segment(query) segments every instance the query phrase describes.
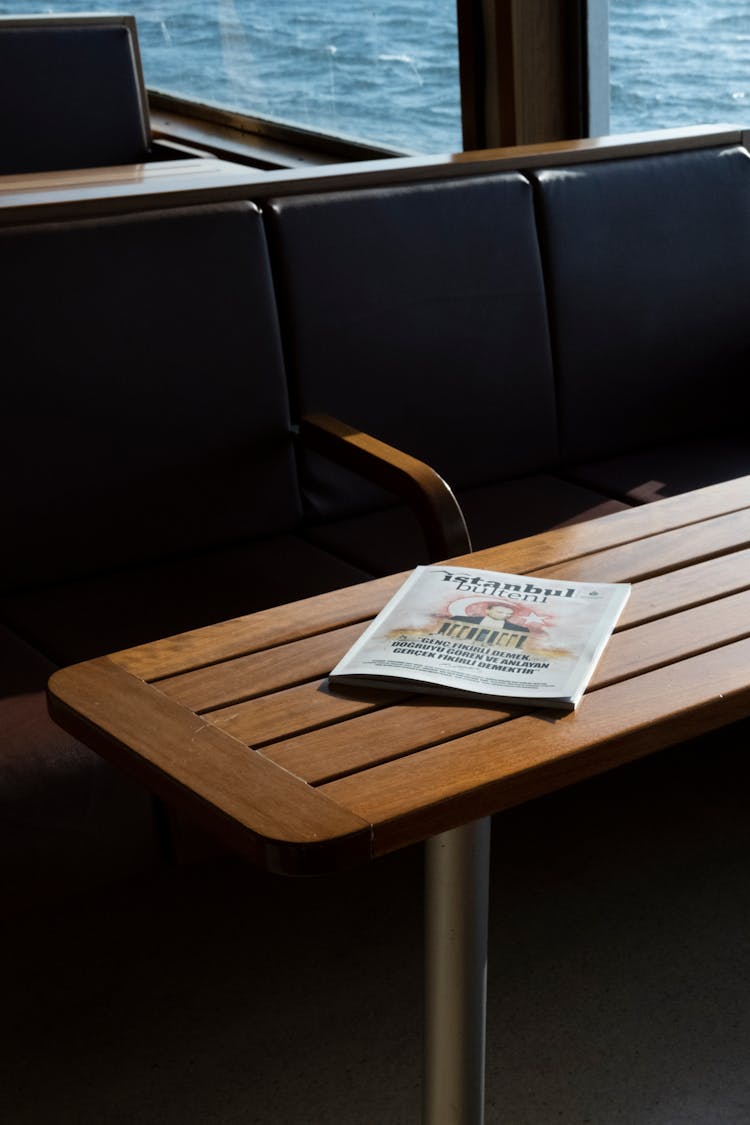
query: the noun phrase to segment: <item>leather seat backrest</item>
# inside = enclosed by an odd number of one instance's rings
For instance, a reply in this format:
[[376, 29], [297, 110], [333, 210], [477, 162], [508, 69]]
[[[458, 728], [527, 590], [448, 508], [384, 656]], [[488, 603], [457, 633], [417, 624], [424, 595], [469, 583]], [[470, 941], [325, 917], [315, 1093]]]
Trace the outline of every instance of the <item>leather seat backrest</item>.
[[0, 586], [8, 589], [257, 538], [296, 526], [300, 513], [281, 351], [263, 225], [256, 207], [240, 202], [0, 229], [0, 305], [4, 354], [0, 459], [5, 490]]
[[0, 18], [0, 103], [3, 107], [2, 143], [0, 147], [0, 175], [142, 162], [149, 154], [150, 134], [146, 96], [141, 73], [135, 23], [132, 17], [85, 16]]
[[[556, 460], [556, 422], [545, 303], [530, 184], [522, 175], [514, 173], [275, 199], [266, 209], [273, 268], [278, 292], [293, 408], [301, 413], [325, 410], [432, 464], [454, 487], [501, 479], [533, 470]], [[347, 506], [339, 501], [341, 490], [320, 461], [305, 462], [305, 494], [311, 509], [323, 518], [365, 509], [384, 500], [352, 477]]]
[[748, 400], [750, 265], [750, 155], [741, 147], [675, 153], [546, 169], [532, 174], [537, 191], [560, 412], [562, 453], [568, 463], [611, 455], [700, 433], [744, 419]]

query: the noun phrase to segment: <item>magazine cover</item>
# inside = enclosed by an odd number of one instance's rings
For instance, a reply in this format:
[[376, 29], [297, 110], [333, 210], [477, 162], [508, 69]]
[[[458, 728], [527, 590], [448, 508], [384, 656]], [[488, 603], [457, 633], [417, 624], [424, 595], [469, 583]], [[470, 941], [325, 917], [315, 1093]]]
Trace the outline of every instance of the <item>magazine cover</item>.
[[563, 581], [438, 565], [418, 567], [329, 675], [331, 683], [391, 687], [403, 683], [404, 688], [543, 706], [576, 707], [629, 595], [630, 585]]

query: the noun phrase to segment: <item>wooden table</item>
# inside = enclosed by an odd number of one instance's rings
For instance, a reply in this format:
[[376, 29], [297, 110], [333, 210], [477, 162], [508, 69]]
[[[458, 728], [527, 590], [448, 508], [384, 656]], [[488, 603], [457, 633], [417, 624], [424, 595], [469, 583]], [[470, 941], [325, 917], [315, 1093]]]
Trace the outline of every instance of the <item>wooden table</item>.
[[61, 725], [174, 803], [181, 803], [254, 861], [271, 870], [299, 874], [334, 870], [426, 839], [427, 988], [425, 1118], [430, 1125], [473, 1124], [483, 1119], [484, 1019], [490, 814], [750, 715], [750, 477], [466, 556], [467, 566], [571, 579], [634, 583], [631, 598], [577, 712], [514, 710], [397, 693], [329, 689], [326, 674], [405, 578], [398, 575], [243, 617], [60, 670], [49, 680], [49, 710]]

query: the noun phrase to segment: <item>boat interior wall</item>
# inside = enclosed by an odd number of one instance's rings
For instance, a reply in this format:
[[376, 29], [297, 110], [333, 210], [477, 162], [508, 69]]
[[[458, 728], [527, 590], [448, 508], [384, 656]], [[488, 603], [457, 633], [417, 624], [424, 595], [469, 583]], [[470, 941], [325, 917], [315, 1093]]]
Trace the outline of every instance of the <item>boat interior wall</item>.
[[747, 316], [742, 300], [750, 285], [750, 157], [737, 133], [687, 136], [567, 148], [527, 151], [514, 169], [507, 154], [453, 163], [407, 180], [408, 158], [392, 183], [381, 168], [343, 183], [326, 168], [317, 180], [277, 179], [253, 198], [256, 181], [194, 179], [190, 169], [162, 195], [117, 194], [113, 213], [103, 214], [106, 184], [87, 197], [81, 183], [51, 217], [35, 193], [19, 224], [17, 177], [13, 204], [0, 212], [3, 275], [0, 291], [6, 354], [24, 357], [4, 381], [2, 467], [13, 488], [5, 503], [5, 553], [0, 566], [0, 832], [4, 908], [9, 910], [78, 888], [159, 862], [162, 844], [148, 800], [47, 721], [43, 690], [50, 668], [454, 554], [466, 540], [446, 538], [442, 553], [427, 545], [412, 511], [341, 467], [334, 470], [295, 442], [294, 429], [311, 413], [336, 414], [353, 428], [335, 431], [344, 448], [368, 432], [435, 469], [457, 490], [475, 549], [750, 472], [747, 432]]

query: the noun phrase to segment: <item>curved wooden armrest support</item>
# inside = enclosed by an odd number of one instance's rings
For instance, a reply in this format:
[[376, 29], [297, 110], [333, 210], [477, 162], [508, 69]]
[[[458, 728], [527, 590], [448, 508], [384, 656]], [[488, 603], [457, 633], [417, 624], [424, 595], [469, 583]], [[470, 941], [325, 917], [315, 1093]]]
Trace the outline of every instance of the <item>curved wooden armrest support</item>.
[[367, 434], [325, 414], [311, 414], [301, 419], [299, 429], [301, 439], [308, 447], [398, 495], [413, 508], [425, 535], [430, 555], [435, 561], [467, 553], [472, 549], [462, 510], [450, 487], [430, 466]]

